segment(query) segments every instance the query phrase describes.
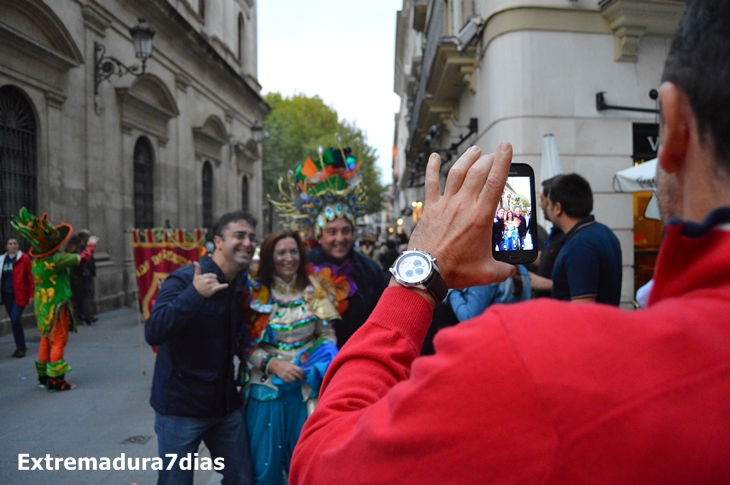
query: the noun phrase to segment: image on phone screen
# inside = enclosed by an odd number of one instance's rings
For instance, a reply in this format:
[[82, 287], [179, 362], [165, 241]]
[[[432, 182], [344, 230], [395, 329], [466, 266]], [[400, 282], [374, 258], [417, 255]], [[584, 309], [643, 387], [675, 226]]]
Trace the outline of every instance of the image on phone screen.
[[510, 167], [509, 175], [497, 208], [493, 216], [492, 245], [492, 252], [495, 259], [513, 264], [528, 263], [536, 260], [538, 247], [537, 234], [537, 224], [533, 217], [538, 213], [539, 207], [535, 207], [535, 181], [534, 172], [529, 165], [521, 163], [513, 163]]

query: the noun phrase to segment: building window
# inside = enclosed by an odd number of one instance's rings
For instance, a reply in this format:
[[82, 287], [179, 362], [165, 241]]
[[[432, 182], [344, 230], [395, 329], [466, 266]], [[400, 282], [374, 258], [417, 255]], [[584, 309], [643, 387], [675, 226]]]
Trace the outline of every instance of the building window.
[[242, 211], [249, 211], [249, 182], [248, 178], [245, 174], [242, 180]]
[[238, 56], [239, 62], [243, 60], [244, 46], [244, 20], [243, 15], [239, 12], [238, 21]]
[[[18, 215], [21, 207], [26, 207], [32, 214], [37, 215], [37, 167], [36, 124], [32, 107], [20, 90], [11, 86], [3, 86], [0, 90], [0, 234], [3, 246], [7, 237], [15, 234], [10, 224], [12, 217]], [[22, 247], [26, 243], [19, 238]]]
[[198, 13], [200, 17], [204, 20], [205, 20], [205, 10], [206, 4], [205, 0], [198, 0]]
[[203, 166], [202, 179], [202, 190], [203, 222], [203, 228], [212, 228], [213, 224], [213, 170], [210, 162], [206, 161]]
[[140, 137], [135, 144], [134, 157], [134, 223], [136, 228], [154, 228], [154, 213], [153, 209], [154, 193], [154, 154], [152, 146], [149, 140], [145, 137]]

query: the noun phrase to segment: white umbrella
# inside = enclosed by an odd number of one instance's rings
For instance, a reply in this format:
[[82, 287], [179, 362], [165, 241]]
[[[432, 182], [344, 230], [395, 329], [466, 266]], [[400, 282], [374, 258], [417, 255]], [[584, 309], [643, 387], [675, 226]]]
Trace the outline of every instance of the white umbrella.
[[645, 210], [644, 217], [650, 219], [660, 220], [660, 216], [657, 198], [656, 173], [657, 158], [644, 163], [615, 173], [613, 181], [613, 191], [622, 193], [631, 192], [652, 191], [652, 196]]
[[563, 171], [555, 138], [553, 134], [547, 134], [543, 136], [542, 148], [541, 171], [541, 183], [555, 176], [563, 173]]
[[[541, 170], [541, 177], [540, 184], [535, 188], [538, 195], [542, 192], [542, 182], [563, 173], [558, 150], [556, 140], [553, 134], [545, 134], [543, 138], [542, 147]], [[542, 211], [533, 211], [533, 214], [537, 214], [539, 223], [544, 227], [547, 225]]]

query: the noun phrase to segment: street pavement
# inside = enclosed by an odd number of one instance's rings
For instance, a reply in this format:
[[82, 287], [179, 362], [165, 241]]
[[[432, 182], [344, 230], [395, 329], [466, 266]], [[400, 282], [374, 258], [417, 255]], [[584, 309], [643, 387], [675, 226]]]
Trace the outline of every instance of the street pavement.
[[[10, 358], [15, 349], [12, 334], [0, 338], [0, 485], [48, 484], [67, 485], [106, 484], [113, 485], [144, 485], [156, 483], [158, 473], [147, 466], [148, 470], [66, 471], [62, 462], [58, 471], [20, 471], [18, 454], [29, 454], [32, 458], [59, 457], [90, 457], [127, 458], [153, 458], [157, 456], [157, 443], [154, 428], [154, 413], [149, 400], [155, 358], [150, 347], [144, 341], [143, 332], [134, 309], [125, 308], [99, 315], [99, 320], [92, 326], [83, 326], [69, 336], [65, 357], [74, 370], [68, 374], [68, 380], [78, 385], [73, 391], [51, 393], [39, 387], [34, 364], [40, 339], [37, 331], [25, 329], [29, 352], [24, 359]], [[195, 485], [210, 485], [220, 483], [220, 475], [211, 471], [196, 471]], [[200, 456], [211, 456], [201, 444]]]

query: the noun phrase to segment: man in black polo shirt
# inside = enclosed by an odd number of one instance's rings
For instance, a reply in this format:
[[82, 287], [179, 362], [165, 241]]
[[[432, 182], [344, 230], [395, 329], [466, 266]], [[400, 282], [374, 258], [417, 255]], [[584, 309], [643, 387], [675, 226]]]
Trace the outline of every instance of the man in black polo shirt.
[[563, 245], [557, 257], [552, 275], [553, 286], [552, 293], [553, 298], [575, 302], [598, 302], [618, 306], [620, 302], [622, 273], [622, 261], [619, 241], [608, 227], [596, 221], [591, 213], [593, 208], [593, 199], [591, 187], [587, 180], [575, 173], [560, 176], [551, 184], [546, 212], [552, 222], [566, 234], [561, 241]]
[[[548, 236], [545, 240], [540, 239], [538, 259], [535, 264], [537, 265], [537, 273], [530, 272], [530, 275], [533, 292], [535, 298], [552, 296], [552, 273], [555, 262], [562, 246], [563, 231], [554, 224]], [[542, 191], [539, 204], [546, 220], [551, 222], [547, 210], [551, 183], [562, 175], [558, 175], [542, 182]]]

